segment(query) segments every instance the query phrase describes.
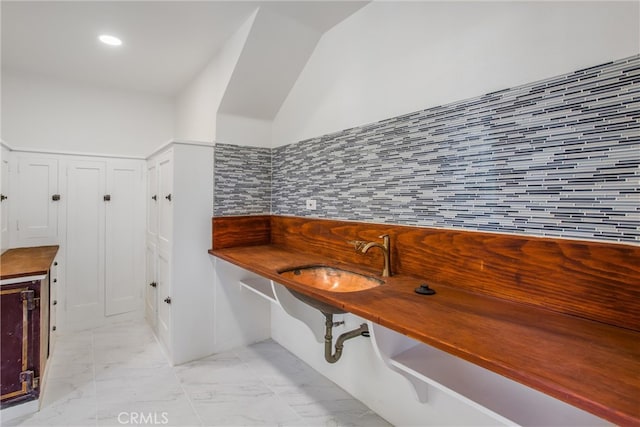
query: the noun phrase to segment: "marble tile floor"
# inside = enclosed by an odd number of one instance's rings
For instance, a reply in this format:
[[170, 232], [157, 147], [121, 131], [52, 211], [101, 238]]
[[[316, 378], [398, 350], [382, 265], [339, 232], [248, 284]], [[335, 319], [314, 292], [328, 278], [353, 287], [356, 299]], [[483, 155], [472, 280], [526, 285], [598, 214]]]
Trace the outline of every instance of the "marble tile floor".
[[50, 372], [42, 399], [41, 409], [38, 413], [6, 422], [2, 421], [2, 426], [109, 426], [135, 425], [196, 426], [246, 426], [253, 425], [276, 426], [385, 426], [389, 424], [357, 400], [273, 341], [269, 340], [176, 367], [169, 366], [148, 325], [142, 321], [117, 324], [86, 331], [60, 336], [50, 362]]

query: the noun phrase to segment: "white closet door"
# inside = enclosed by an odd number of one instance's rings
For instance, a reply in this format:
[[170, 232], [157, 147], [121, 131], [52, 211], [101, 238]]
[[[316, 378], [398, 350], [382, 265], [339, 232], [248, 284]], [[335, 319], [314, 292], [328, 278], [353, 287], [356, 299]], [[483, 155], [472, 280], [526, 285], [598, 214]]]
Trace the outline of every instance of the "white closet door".
[[[157, 317], [157, 329], [158, 335], [165, 349], [170, 353], [172, 352], [171, 338], [171, 307], [170, 303], [171, 287], [171, 269], [170, 260], [166, 253], [159, 250], [157, 258], [157, 277], [158, 281], [157, 292], [158, 296]], [[168, 355], [171, 359], [171, 354]]]
[[67, 220], [66, 299], [65, 303], [67, 323], [76, 325], [91, 326], [100, 322], [104, 316], [105, 262], [105, 215], [104, 200], [106, 181], [106, 166], [104, 162], [92, 161], [69, 161], [67, 173], [68, 177]]
[[106, 213], [106, 251], [105, 316], [114, 315], [132, 311], [138, 309], [142, 309], [142, 288], [144, 281], [144, 226], [145, 212], [143, 170], [141, 162], [109, 162], [107, 170], [107, 196], [109, 200], [104, 202]]
[[159, 337], [168, 353], [172, 351], [171, 334], [171, 305], [170, 300], [172, 293], [172, 275], [171, 268], [172, 246], [173, 220], [173, 150], [169, 150], [158, 157], [158, 221], [157, 250], [158, 306], [157, 310], [158, 314], [157, 328]]
[[17, 179], [17, 192], [20, 196], [15, 198], [17, 205], [17, 216], [16, 221], [17, 237], [16, 242], [18, 246], [33, 246], [57, 243], [58, 231], [57, 214], [58, 202], [51, 199], [58, 192], [58, 160], [50, 158], [42, 157], [20, 156], [18, 160]]
[[155, 159], [147, 162], [147, 240], [155, 241], [157, 239], [158, 221], [158, 208], [160, 204], [158, 190], [158, 168]]
[[10, 202], [9, 199], [9, 171], [10, 167], [9, 162], [9, 152], [3, 147], [1, 148], [0, 171], [0, 232], [1, 230], [0, 239], [0, 252], [9, 247], [9, 211], [8, 207]]
[[145, 302], [145, 316], [153, 329], [156, 330], [157, 318], [158, 292], [156, 258], [156, 245], [152, 242], [147, 242], [146, 249], [146, 279]]
[[158, 159], [158, 186], [159, 190], [158, 199], [158, 241], [159, 251], [169, 254], [171, 253], [171, 249], [173, 226], [173, 211], [172, 204], [174, 196], [173, 194], [173, 151], [169, 150]]

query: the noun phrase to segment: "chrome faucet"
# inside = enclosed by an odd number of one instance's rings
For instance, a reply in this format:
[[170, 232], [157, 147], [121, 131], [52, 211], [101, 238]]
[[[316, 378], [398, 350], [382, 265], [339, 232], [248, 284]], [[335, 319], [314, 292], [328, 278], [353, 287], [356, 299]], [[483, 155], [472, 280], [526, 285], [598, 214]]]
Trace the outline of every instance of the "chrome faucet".
[[353, 244], [357, 252], [365, 254], [373, 247], [379, 247], [383, 252], [384, 260], [384, 264], [382, 273], [382, 277], [387, 277], [391, 276], [390, 265], [390, 240], [389, 235], [384, 235], [378, 236], [383, 239], [383, 243], [376, 242], [354, 241], [350, 241], [349, 243]]

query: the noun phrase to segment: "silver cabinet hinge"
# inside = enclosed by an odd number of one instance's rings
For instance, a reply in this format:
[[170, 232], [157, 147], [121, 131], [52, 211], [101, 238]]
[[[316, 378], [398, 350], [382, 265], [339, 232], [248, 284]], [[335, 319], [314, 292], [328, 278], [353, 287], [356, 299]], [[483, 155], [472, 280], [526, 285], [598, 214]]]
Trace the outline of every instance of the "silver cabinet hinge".
[[27, 392], [29, 392], [35, 389], [39, 386], [39, 377], [35, 377], [34, 370], [27, 370], [20, 372], [19, 377], [20, 382], [25, 383]]
[[26, 306], [27, 310], [32, 310], [39, 306], [39, 302], [40, 298], [35, 298], [35, 292], [32, 290], [26, 290], [21, 292], [21, 299], [22, 301], [26, 301]]

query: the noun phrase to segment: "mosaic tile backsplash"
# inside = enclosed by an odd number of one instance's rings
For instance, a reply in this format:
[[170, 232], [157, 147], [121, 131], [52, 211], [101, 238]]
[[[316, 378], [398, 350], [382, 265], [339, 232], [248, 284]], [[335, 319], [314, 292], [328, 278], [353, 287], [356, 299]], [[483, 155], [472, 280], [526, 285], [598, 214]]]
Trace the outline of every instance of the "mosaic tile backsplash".
[[246, 147], [217, 143], [214, 150], [214, 204], [213, 211], [215, 216], [250, 215], [269, 214], [271, 209], [271, 152], [270, 148]]
[[[280, 147], [271, 150], [271, 213], [276, 214], [437, 227], [457, 228], [638, 243], [640, 239], [640, 55], [577, 71], [572, 73], [450, 104], [424, 110]], [[307, 211], [303, 202], [308, 198], [317, 200], [317, 211]], [[230, 214], [231, 210], [215, 207], [218, 214]], [[244, 166], [243, 173], [255, 173]], [[233, 192], [228, 183], [227, 192]]]

